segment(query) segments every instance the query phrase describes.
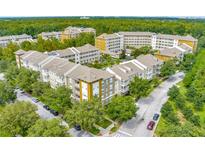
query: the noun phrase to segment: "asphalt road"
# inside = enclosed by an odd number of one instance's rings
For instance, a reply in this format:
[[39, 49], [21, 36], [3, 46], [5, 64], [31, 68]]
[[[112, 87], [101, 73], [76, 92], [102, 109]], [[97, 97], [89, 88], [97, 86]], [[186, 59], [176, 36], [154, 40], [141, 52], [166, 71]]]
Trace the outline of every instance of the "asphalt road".
[[124, 137], [124, 136], [128, 137], [132, 136], [137, 137], [152, 137], [156, 128], [158, 121], [157, 122], [153, 130], [151, 131], [147, 129], [148, 122], [152, 120], [154, 113], [160, 113], [160, 111], [164, 103], [166, 103], [168, 99], [167, 93], [169, 89], [170, 88], [177, 83], [181, 81], [184, 77], [184, 73], [180, 72], [178, 72], [162, 83], [156, 88], [154, 90], [148, 97], [140, 99], [137, 103], [138, 103], [139, 110], [137, 112], [137, 116], [128, 121], [123, 123], [120, 128], [113, 136], [120, 137], [120, 136]]
[[[42, 119], [47, 119], [45, 120], [49, 119], [58, 118], [62, 120], [62, 125], [68, 126], [68, 124], [58, 116], [55, 116], [52, 114], [47, 110], [43, 108], [43, 105], [45, 105], [41, 102], [37, 102], [36, 104], [33, 100], [33, 97], [26, 94], [21, 94], [21, 93], [18, 89], [17, 91], [17, 100], [22, 101], [26, 101], [31, 103], [37, 106], [37, 112]], [[74, 137], [91, 137], [92, 135], [87, 132], [82, 130], [80, 131], [78, 131], [73, 128], [69, 129], [68, 133], [72, 135]]]

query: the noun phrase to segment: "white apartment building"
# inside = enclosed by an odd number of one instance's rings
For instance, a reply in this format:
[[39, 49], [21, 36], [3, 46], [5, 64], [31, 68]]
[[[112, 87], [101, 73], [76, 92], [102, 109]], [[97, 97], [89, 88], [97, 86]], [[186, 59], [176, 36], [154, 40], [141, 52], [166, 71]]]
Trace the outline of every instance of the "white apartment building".
[[23, 35], [18, 35], [4, 36], [0, 37], [0, 46], [2, 47], [6, 47], [10, 42], [14, 42], [18, 44], [19, 44], [25, 41], [33, 41], [32, 36], [25, 34], [21, 34]]
[[93, 46], [89, 44], [86, 44], [86, 45], [79, 47], [74, 47], [61, 50], [53, 51], [48, 53], [48, 55], [58, 56], [56, 57], [58, 57], [67, 59], [74, 62], [78, 64], [78, 63], [82, 64], [86, 63], [90, 63], [95, 61], [99, 61], [100, 59], [100, 51], [96, 48]]
[[44, 39], [47, 40], [48, 39], [55, 38], [59, 40], [60, 40], [62, 36], [62, 32], [43, 32], [40, 34], [38, 35], [40, 36]]
[[105, 33], [97, 37], [96, 38], [95, 44], [96, 48], [97, 48], [103, 53], [120, 53], [123, 48], [123, 37], [117, 33], [111, 34], [107, 34]]
[[118, 34], [122, 36], [123, 38], [123, 47], [126, 48], [127, 46], [139, 48], [138, 47], [146, 46], [150, 46], [154, 49], [164, 49], [179, 46], [183, 44], [185, 44], [191, 48], [192, 50], [192, 52], [196, 50], [196, 48], [198, 40], [194, 38], [191, 36], [182, 36], [176, 35], [160, 34], [149, 32], [119, 32]]
[[156, 75], [160, 73], [160, 69], [163, 63], [152, 55], [148, 54], [149, 55], [142, 55], [138, 57], [136, 59], [125, 62], [122, 63], [106, 69], [106, 71], [107, 71], [112, 74], [115, 75], [117, 81], [116, 82], [115, 88], [116, 93], [121, 94], [126, 94], [129, 90], [129, 86], [130, 80], [131, 82], [136, 75], [137, 77], [150, 80], [151, 79]]
[[123, 38], [123, 44], [124, 48], [130, 47], [134, 47], [139, 48], [143, 46], [150, 46], [152, 43], [152, 38], [154, 33], [148, 32], [119, 32], [118, 34], [122, 36]]

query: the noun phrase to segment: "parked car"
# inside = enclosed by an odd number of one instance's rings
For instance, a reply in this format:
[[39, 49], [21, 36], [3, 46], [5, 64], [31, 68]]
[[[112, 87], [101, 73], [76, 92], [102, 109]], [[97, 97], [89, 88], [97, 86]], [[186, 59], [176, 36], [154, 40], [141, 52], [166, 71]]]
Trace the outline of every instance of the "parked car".
[[56, 111], [51, 109], [50, 112], [51, 113], [55, 116], [58, 116], [60, 114]]
[[157, 113], [155, 113], [153, 117], [153, 120], [156, 121], [157, 121], [160, 115]]
[[36, 103], [39, 101], [35, 98], [32, 98], [32, 101]]
[[155, 122], [154, 121], [150, 121], [147, 126], [148, 131], [149, 130], [153, 130], [154, 126], [155, 126]]
[[73, 127], [78, 131], [82, 130], [81, 129], [81, 126], [77, 124]]
[[50, 110], [50, 109], [47, 105], [43, 105], [43, 108], [47, 109], [45, 110]]

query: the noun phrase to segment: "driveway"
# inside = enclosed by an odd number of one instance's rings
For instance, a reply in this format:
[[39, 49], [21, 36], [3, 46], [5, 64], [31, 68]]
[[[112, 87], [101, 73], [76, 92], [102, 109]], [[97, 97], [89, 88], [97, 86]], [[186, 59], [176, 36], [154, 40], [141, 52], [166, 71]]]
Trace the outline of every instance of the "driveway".
[[167, 93], [169, 89], [170, 88], [174, 85], [183, 80], [184, 76], [184, 74], [183, 72], [179, 72], [172, 76], [162, 83], [156, 88], [154, 90], [148, 97], [140, 99], [137, 103], [138, 103], [139, 109], [137, 112], [137, 116], [128, 121], [123, 123], [120, 128], [113, 136], [125, 136], [130, 137], [128, 136], [141, 137], [152, 137], [156, 128], [157, 123], [156, 122], [155, 128], [151, 131], [146, 128], [149, 121], [151, 121], [154, 114], [155, 113], [160, 113], [160, 111], [164, 103], [166, 103], [168, 99]]

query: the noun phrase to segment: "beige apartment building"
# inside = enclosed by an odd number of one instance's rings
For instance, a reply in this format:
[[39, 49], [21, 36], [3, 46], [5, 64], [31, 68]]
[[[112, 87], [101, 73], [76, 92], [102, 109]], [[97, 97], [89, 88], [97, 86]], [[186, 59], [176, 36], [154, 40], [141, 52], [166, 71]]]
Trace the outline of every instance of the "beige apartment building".
[[116, 94], [115, 89], [115, 76], [110, 73], [105, 71], [92, 68], [78, 64], [73, 63], [68, 61], [67, 59], [61, 58], [54, 56], [49, 56], [46, 54], [35, 51], [26, 51], [20, 50], [16, 52], [16, 59], [18, 67], [24, 67], [36, 71], [40, 72], [41, 79], [45, 82], [49, 82], [52, 88], [56, 88], [56, 87], [64, 85], [70, 87], [72, 90], [72, 98], [77, 101], [90, 100], [94, 97], [99, 97], [103, 103], [106, 103]]
[[129, 85], [130, 81], [132, 81], [135, 76], [139, 77], [140, 78], [147, 79], [149, 80], [160, 73], [160, 69], [163, 63], [161, 60], [159, 60], [154, 56], [150, 54], [146, 55], [141, 55], [136, 58], [136, 59], [124, 62], [106, 69], [106, 71], [107, 71], [112, 74], [115, 75], [116, 79], [115, 89], [116, 93], [121, 94], [126, 94], [129, 90]]
[[17, 35], [5, 36], [1, 36], [0, 39], [0, 45], [1, 47], [5, 47], [11, 42], [13, 42], [19, 44], [25, 41], [33, 41], [32, 36], [25, 34], [21, 34], [23, 35]]
[[66, 39], [76, 38], [77, 37], [82, 33], [94, 33], [92, 34], [96, 35], [96, 30], [94, 28], [90, 28], [76, 27], [68, 26], [70, 27], [67, 27], [62, 33], [61, 41], [62, 39], [62, 41]]

